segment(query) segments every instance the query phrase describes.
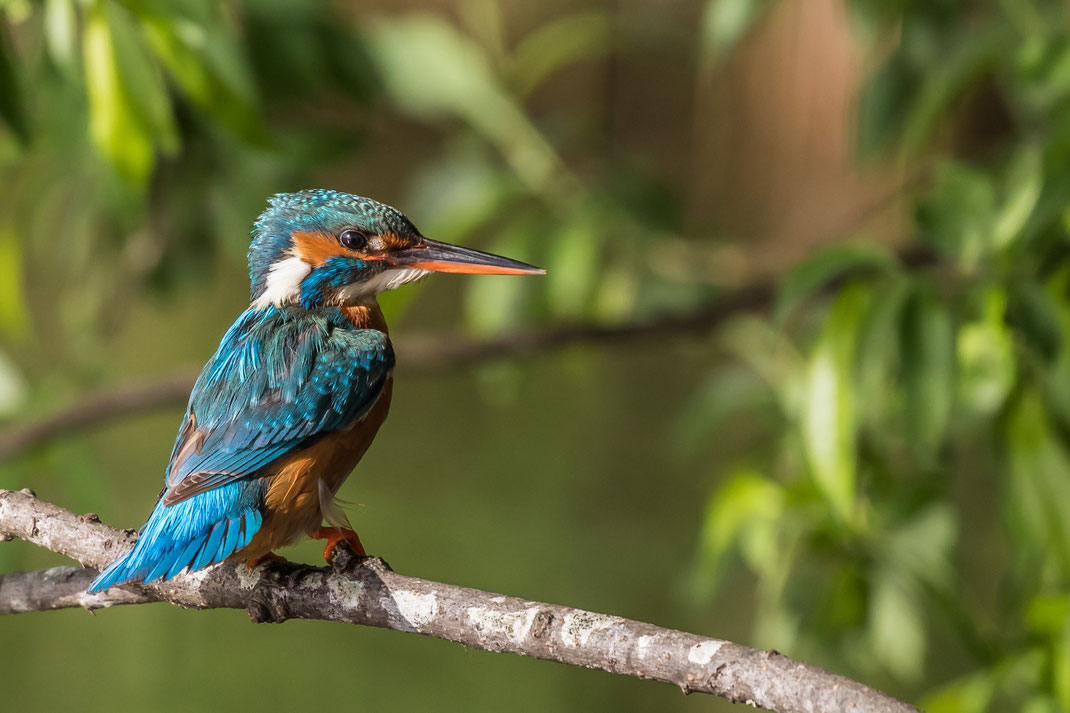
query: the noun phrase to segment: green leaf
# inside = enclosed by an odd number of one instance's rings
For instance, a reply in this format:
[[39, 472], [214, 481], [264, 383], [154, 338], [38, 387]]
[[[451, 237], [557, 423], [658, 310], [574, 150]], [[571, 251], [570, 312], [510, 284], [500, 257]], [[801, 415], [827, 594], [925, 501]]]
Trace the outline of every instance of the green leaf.
[[889, 566], [906, 578], [926, 584], [945, 592], [950, 591], [955, 582], [955, 571], [952, 559], [957, 532], [955, 511], [945, 503], [935, 503], [926, 507], [890, 532], [882, 546]]
[[[1065, 334], [1070, 334], [1070, 313], [1061, 307], [1064, 295], [1070, 283], [1070, 271], [1062, 270], [1049, 279], [1047, 287], [1030, 281], [1016, 281], [1010, 285], [1010, 322], [1020, 339], [1045, 362], [1060, 358]], [[1062, 319], [1064, 311], [1067, 319]]]
[[608, 53], [612, 45], [613, 34], [610, 18], [603, 12], [592, 11], [575, 13], [547, 22], [525, 37], [517, 46], [511, 59], [511, 82], [519, 96], [523, 97], [529, 94], [551, 75], [566, 66], [581, 61], [600, 57]]
[[901, 367], [904, 385], [906, 429], [915, 447], [923, 453], [930, 455], [942, 444], [948, 428], [955, 387], [954, 374], [954, 337], [950, 315], [946, 307], [925, 291], [913, 295], [904, 312]]
[[907, 114], [909, 104], [921, 81], [921, 75], [901, 53], [896, 53], [885, 62], [863, 86], [859, 94], [857, 128], [857, 151], [862, 158], [870, 158], [889, 148], [899, 136]]
[[728, 366], [718, 368], [710, 374], [693, 390], [671, 429], [671, 436], [676, 450], [689, 455], [699, 452], [699, 448], [707, 448], [716, 441], [715, 436], [725, 427], [728, 420], [759, 407], [771, 404], [772, 394], [765, 384], [752, 372], [741, 367]]
[[963, 324], [959, 329], [956, 341], [956, 350], [958, 366], [958, 387], [959, 401], [967, 408], [981, 416], [990, 416], [997, 412], [1015, 384], [1016, 376], [1016, 365], [1013, 340], [1005, 322], [1007, 300], [1006, 293], [999, 289], [991, 289], [984, 298], [983, 314], [980, 319]]
[[992, 244], [995, 249], [1000, 250], [1006, 249], [1020, 236], [1040, 197], [1042, 191], [1044, 178], [1041, 154], [1036, 148], [1031, 147], [1020, 150], [1015, 156], [1005, 177], [1004, 198], [996, 214], [992, 232]]
[[596, 219], [577, 216], [563, 225], [551, 239], [551, 248], [546, 277], [548, 302], [555, 316], [576, 320], [583, 316], [590, 304], [600, 273], [602, 250], [604, 235]]
[[801, 428], [805, 453], [813, 477], [837, 516], [843, 520], [851, 519], [856, 487], [856, 450], [855, 441], [857, 426], [854, 374], [854, 363], [859, 326], [867, 305], [868, 292], [859, 285], [844, 288], [827, 316], [822, 331], [810, 355], [806, 373], [801, 420]]
[[155, 159], [155, 147], [158, 143], [166, 151], [177, 150], [177, 133], [171, 112], [170, 101], [162, 80], [137, 31], [128, 12], [114, 3], [97, 2], [88, 10], [84, 34], [84, 51], [90, 114], [90, 134], [98, 149], [112, 162], [123, 177], [134, 185], [143, 185], [151, 173]]
[[1070, 596], [1064, 595], [1039, 594], [1030, 601], [1026, 613], [1026, 623], [1028, 628], [1032, 633], [1047, 637], [1058, 638], [1070, 623]]
[[1057, 637], [1053, 645], [1052, 659], [1053, 681], [1052, 686], [1054, 695], [1058, 703], [1058, 710], [1063, 711], [1070, 710], [1070, 616], [1064, 623], [1061, 635]]
[[901, 323], [902, 312], [913, 287], [913, 280], [898, 274], [886, 281], [873, 285], [873, 296], [860, 325], [859, 352], [856, 364], [858, 392], [867, 396], [859, 405], [858, 419], [880, 430], [884, 427], [886, 414], [895, 404], [896, 390], [893, 386], [900, 357]]
[[17, 137], [24, 142], [29, 139], [29, 126], [26, 115], [21, 84], [19, 80], [20, 72], [15, 65], [15, 56], [9, 40], [6, 26], [0, 24], [0, 115]]
[[[489, 276], [484, 279], [470, 281], [465, 297], [467, 322], [477, 333], [491, 334], [507, 330], [515, 325], [527, 306], [532, 288], [532, 281], [511, 279], [507, 276]], [[533, 261], [529, 254], [533, 234], [539, 230], [539, 222], [522, 219], [507, 230], [490, 248], [492, 252], [507, 255], [523, 261]]]
[[739, 360], [762, 378], [772, 390], [785, 417], [792, 420], [798, 419], [804, 403], [803, 387], [806, 374], [806, 362], [783, 332], [776, 329], [767, 321], [758, 317], [749, 316], [734, 319], [721, 331], [720, 343]]
[[234, 32], [220, 13], [214, 13], [206, 24], [169, 16], [147, 15], [141, 18], [150, 43], [176, 82], [202, 112], [247, 141], [258, 143], [266, 141], [267, 131], [261, 119], [251, 78], [234, 40]]
[[928, 713], [986, 713], [997, 689], [996, 675], [988, 670], [955, 680], [923, 699], [920, 707]]
[[782, 486], [747, 468], [738, 468], [711, 497], [707, 505], [700, 536], [698, 578], [696, 582], [700, 591], [705, 593], [716, 587], [726, 559], [734, 547], [738, 545], [749, 566], [758, 573], [771, 573], [779, 565], [780, 551], [777, 545], [777, 523], [783, 513], [785, 495]]
[[1064, 578], [1070, 575], [1070, 463], [1066, 450], [1053, 431], [1040, 396], [1032, 390], [1020, 394], [1011, 409], [1005, 425], [1005, 444], [1009, 470], [1009, 490], [1008, 505], [1012, 536], [1021, 549], [1023, 557], [1030, 557], [1045, 567], [1053, 567]]
[[835, 280], [862, 270], [889, 270], [895, 267], [895, 259], [885, 247], [871, 243], [845, 243], [823, 247], [790, 270], [779, 285], [773, 314], [775, 321], [782, 324], [799, 305], [814, 293]]
[[0, 228], [0, 331], [11, 337], [22, 337], [29, 331], [30, 318], [24, 295], [23, 264], [24, 264], [22, 250], [17, 234], [13, 230]]
[[27, 382], [15, 363], [9, 357], [6, 353], [0, 350], [0, 416], [9, 416], [17, 414], [25, 404], [28, 393]]
[[915, 680], [919, 677], [924, 663], [925, 643], [925, 629], [922, 614], [915, 592], [901, 576], [894, 571], [886, 568], [881, 568], [871, 577], [872, 587], [870, 602], [868, 629], [870, 648], [880, 662], [899, 678]]
[[991, 178], [986, 174], [960, 164], [947, 162], [939, 165], [934, 172], [934, 184], [929, 197], [920, 204], [918, 211], [918, 221], [922, 231], [921, 239], [935, 249], [953, 258], [965, 269], [972, 270], [992, 249], [992, 228], [996, 213], [996, 192]]
[[990, 69], [992, 63], [1003, 49], [1005, 34], [1002, 27], [997, 30], [983, 33], [967, 31], [945, 41], [947, 51], [932, 64], [925, 68], [921, 83], [905, 117], [901, 137], [901, 149], [908, 155], [917, 153], [924, 147], [940, 120], [946, 116], [952, 103], [975, 85]]
[[493, 75], [486, 55], [475, 43], [460, 34], [448, 23], [430, 16], [410, 15], [401, 19], [383, 20], [373, 24], [366, 36], [370, 53], [382, 76], [384, 87], [401, 109], [423, 119], [436, 119], [453, 116], [463, 119], [501, 151], [518, 176], [533, 190], [545, 191], [564, 168], [554, 151]]
[[78, 20], [74, 5], [74, 0], [46, 0], [44, 9], [43, 26], [44, 34], [49, 55], [58, 68], [70, 79], [75, 79], [80, 70], [78, 63], [79, 50], [78, 41]]

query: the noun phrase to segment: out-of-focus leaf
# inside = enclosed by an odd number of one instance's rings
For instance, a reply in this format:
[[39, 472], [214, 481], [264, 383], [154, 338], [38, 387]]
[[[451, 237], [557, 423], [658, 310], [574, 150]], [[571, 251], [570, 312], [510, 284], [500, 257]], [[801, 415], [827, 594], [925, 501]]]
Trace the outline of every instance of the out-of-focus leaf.
[[946, 307], [926, 292], [920, 292], [911, 297], [903, 316], [903, 332], [901, 365], [905, 396], [906, 429], [915, 447], [923, 453], [933, 453], [942, 443], [948, 427], [954, 393], [954, 337], [951, 318]]
[[761, 406], [772, 404], [772, 394], [765, 384], [751, 371], [738, 367], [729, 366], [716, 369], [696, 388], [677, 418], [671, 432], [675, 449], [689, 455], [698, 452], [699, 448], [710, 444], [713, 436], [723, 428], [728, 419]]
[[600, 57], [607, 53], [611, 47], [613, 36], [610, 18], [601, 12], [578, 12], [548, 22], [529, 34], [516, 48], [511, 61], [511, 80], [516, 92], [521, 97], [528, 95], [548, 77], [565, 66], [584, 60]]
[[79, 72], [78, 61], [79, 52], [78, 39], [78, 21], [73, 0], [46, 0], [44, 8], [43, 26], [46, 43], [49, 55], [56, 66], [70, 78], [74, 80]]
[[918, 218], [922, 231], [922, 239], [936, 249], [953, 258], [966, 269], [972, 269], [992, 249], [991, 228], [995, 219], [995, 189], [989, 177], [983, 173], [959, 164], [943, 163], [935, 170], [934, 185], [930, 195], [919, 207]]
[[858, 407], [859, 421], [880, 428], [884, 422], [883, 418], [888, 412], [897, 393], [892, 386], [900, 356], [901, 320], [902, 311], [913, 286], [912, 280], [899, 274], [886, 281], [874, 284], [872, 298], [861, 322], [857, 362], [858, 393], [865, 395]]
[[764, 320], [757, 317], [744, 317], [734, 320], [722, 330], [721, 343], [742, 362], [760, 376], [770, 386], [785, 417], [791, 420], [799, 419], [804, 402], [805, 361], [786, 336]]
[[17, 413], [25, 402], [27, 395], [27, 385], [24, 378], [13, 361], [4, 352], [0, 351], [0, 416], [8, 416]]
[[1065, 628], [1070, 622], [1070, 596], [1043, 594], [1035, 597], [1030, 601], [1026, 614], [1026, 623], [1031, 632], [1047, 637], [1061, 635]]
[[575, 320], [583, 316], [590, 303], [600, 272], [602, 248], [604, 234], [594, 218], [578, 217], [564, 225], [552, 239], [546, 279], [550, 306], [556, 316]]
[[701, 52], [705, 64], [717, 62], [731, 50], [755, 23], [775, 4], [773, 0], [708, 0], [702, 20]]
[[898, 571], [920, 582], [945, 590], [952, 586], [955, 576], [952, 559], [957, 529], [953, 510], [945, 504], [935, 504], [926, 508], [891, 532], [884, 544], [890, 564]]
[[749, 469], [741, 468], [730, 476], [723, 486], [711, 496], [706, 508], [699, 544], [698, 588], [701, 593], [714, 588], [723, 568], [724, 562], [733, 547], [738, 545], [749, 566], [758, 573], [769, 573], [777, 566], [780, 553], [777, 543], [777, 523], [783, 512], [785, 495], [782, 486]]
[[1011, 285], [1010, 302], [1010, 320], [1013, 327], [1028, 347], [1046, 361], [1053, 360], [1059, 356], [1063, 340], [1064, 328], [1070, 328], [1070, 319], [1063, 326], [1060, 319], [1060, 301], [1070, 287], [1070, 271], [1063, 271], [1050, 278], [1047, 288], [1025, 281]]
[[1025, 552], [1059, 567], [1063, 577], [1070, 573], [1070, 465], [1065, 448], [1056, 437], [1044, 411], [1042, 398], [1032, 391], [1026, 391], [1017, 398], [1005, 425], [1005, 439], [1009, 470], [1009, 507], [1012, 536]]
[[915, 70], [901, 53], [896, 53], [885, 62], [863, 86], [860, 92], [857, 125], [857, 149], [860, 156], [869, 158], [890, 147], [901, 130], [910, 102], [921, 81], [921, 73]]
[[1050, 277], [1043, 289], [1033, 284], [1016, 284], [1014, 308], [1019, 334], [1026, 338], [1026, 343], [1047, 362], [1042, 376], [1046, 401], [1064, 429], [1070, 428], [1070, 299], [1070, 268], [1063, 268]]
[[984, 312], [980, 319], [963, 324], [959, 330], [956, 341], [958, 368], [958, 386], [959, 400], [965, 407], [982, 416], [993, 415], [1002, 405], [1015, 383], [1016, 369], [1013, 340], [1005, 322], [1007, 298], [1001, 289], [992, 289], [984, 299]]
[[0, 331], [11, 337], [20, 337], [25, 335], [29, 326], [29, 316], [24, 297], [23, 264], [23, 256], [18, 237], [12, 229], [0, 228]]
[[429, 16], [409, 16], [402, 19], [384, 20], [373, 24], [366, 36], [370, 52], [383, 77], [384, 88], [403, 110], [425, 119], [455, 116], [463, 119], [497, 146], [521, 179], [533, 189], [543, 191], [563, 168], [555, 152], [493, 76], [486, 57], [480, 48], [445, 22]]
[[839, 518], [849, 520], [852, 513], [856, 484], [856, 455], [855, 440], [857, 428], [855, 397], [854, 364], [859, 326], [867, 305], [869, 294], [862, 286], [855, 285], [844, 288], [825, 319], [822, 331], [810, 355], [806, 374], [801, 419], [803, 443], [809, 467], [818, 486]]
[[[490, 334], [506, 330], [516, 325], [524, 311], [532, 288], [531, 281], [489, 276], [480, 280], [473, 280], [465, 295], [466, 315], [469, 324], [477, 333]], [[534, 222], [522, 219], [505, 232], [491, 247], [492, 251], [524, 261], [534, 261], [530, 255], [533, 232], [540, 227]]]
[[892, 570], [879, 569], [872, 577], [872, 588], [869, 619], [869, 636], [871, 649], [879, 661], [898, 677], [908, 679], [919, 678], [924, 663], [925, 643], [925, 630], [919, 602], [916, 595], [903, 578]]
[[822, 248], [794, 267], [785, 275], [778, 288], [774, 314], [775, 321], [782, 323], [802, 302], [816, 291], [842, 276], [862, 270], [885, 270], [894, 268], [895, 259], [885, 247], [867, 242], [838, 244]]
[[1045, 695], [1038, 695], [1030, 698], [1021, 706], [1021, 713], [1065, 713], [1057, 707], [1056, 701], [1049, 696]]
[[983, 671], [956, 680], [942, 687], [925, 698], [921, 704], [921, 709], [931, 713], [986, 713], [996, 691], [997, 677], [993, 672]]
[[29, 128], [24, 107], [23, 92], [19, 79], [19, 73], [15, 65], [15, 56], [8, 37], [7, 27], [0, 23], [0, 115], [10, 128], [20, 140], [25, 141], [29, 138]]
[[641, 283], [640, 277], [632, 266], [620, 260], [603, 267], [602, 277], [599, 282], [592, 312], [595, 318], [605, 322], [622, 321], [635, 314]]
[[1052, 662], [1053, 677], [1052, 688], [1060, 711], [1070, 710], [1070, 617], [1065, 621], [1061, 635], [1057, 635], [1053, 645]]
[[145, 15], [142, 19], [148, 39], [178, 85], [205, 114], [243, 138], [255, 142], [264, 142], [267, 133], [256, 106], [256, 98], [249, 72], [234, 42], [234, 33], [222, 16], [216, 15], [209, 24], [201, 24], [185, 19], [159, 15]]
[[90, 113], [90, 133], [99, 150], [115, 165], [121, 175], [135, 185], [143, 184], [148, 178], [154, 163], [154, 147], [158, 144], [166, 151], [177, 150], [177, 132], [173, 122], [169, 98], [158, 71], [151, 59], [126, 9], [112, 3], [95, 2], [87, 13], [84, 35], [84, 50]]
[[495, 161], [491, 151], [475, 149], [467, 145], [446, 154], [417, 174], [414, 178], [405, 203], [411, 216], [419, 216], [418, 223], [431, 237], [449, 242], [463, 242], [486, 225], [497, 234], [497, 223], [487, 225], [493, 219], [499, 219], [505, 203], [517, 191], [515, 179]]
[[992, 232], [992, 245], [997, 250], [1005, 249], [1013, 243], [1021, 234], [1040, 197], [1044, 180], [1041, 154], [1036, 148], [1030, 147], [1019, 151], [1010, 165], [1005, 181], [1004, 198], [996, 214]]
[[1006, 38], [1004, 31], [1000, 30], [981, 33], [964, 31], [962, 36], [947, 39], [944, 43], [948, 51], [925, 70], [920, 88], [910, 104], [904, 120], [900, 143], [903, 153], [914, 154], [923, 148], [940, 120], [944, 118], [951, 103], [971, 88], [990, 68], [991, 61], [1002, 49]]

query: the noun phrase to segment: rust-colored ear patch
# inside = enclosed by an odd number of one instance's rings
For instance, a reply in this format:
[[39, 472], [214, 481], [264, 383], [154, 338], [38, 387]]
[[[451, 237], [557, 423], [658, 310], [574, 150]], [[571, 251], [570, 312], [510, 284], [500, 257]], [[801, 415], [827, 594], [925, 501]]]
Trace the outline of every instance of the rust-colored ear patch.
[[342, 246], [335, 237], [324, 233], [294, 232], [292, 236], [295, 255], [317, 268], [332, 257], [341, 256], [354, 256], [355, 254]]
[[414, 246], [415, 242], [409, 238], [403, 237], [395, 233], [384, 233], [376, 236], [382, 243], [385, 250], [389, 251], [407, 249]]

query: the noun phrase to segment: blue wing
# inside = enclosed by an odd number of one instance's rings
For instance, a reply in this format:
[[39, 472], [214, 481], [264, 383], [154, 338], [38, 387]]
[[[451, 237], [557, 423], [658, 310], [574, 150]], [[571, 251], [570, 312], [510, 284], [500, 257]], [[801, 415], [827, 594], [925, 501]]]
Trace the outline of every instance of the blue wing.
[[92, 583], [90, 592], [125, 582], [169, 579], [185, 569], [196, 570], [221, 561], [248, 543], [261, 525], [260, 505], [267, 485], [261, 478], [270, 463], [363, 416], [376, 401], [395, 362], [387, 335], [375, 330], [354, 330], [339, 312], [313, 313], [297, 308], [248, 310], [235, 321], [197, 381], [168, 468], [165, 489], [133, 549], [106, 568]]
[[294, 308], [248, 311], [236, 322], [194, 387], [186, 419], [169, 463], [164, 503], [171, 505], [237, 478], [254, 477], [272, 461], [305, 446], [318, 437], [361, 418], [376, 401], [395, 362], [388, 337], [380, 331], [343, 328], [332, 319]]

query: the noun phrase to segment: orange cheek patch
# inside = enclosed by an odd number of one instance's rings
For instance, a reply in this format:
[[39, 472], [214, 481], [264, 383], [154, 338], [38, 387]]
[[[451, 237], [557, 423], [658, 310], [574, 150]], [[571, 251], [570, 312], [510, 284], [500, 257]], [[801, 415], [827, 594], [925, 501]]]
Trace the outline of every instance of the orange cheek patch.
[[323, 233], [294, 232], [292, 236], [295, 254], [309, 264], [318, 267], [332, 257], [343, 256], [354, 256], [353, 252], [342, 247], [334, 237]]

